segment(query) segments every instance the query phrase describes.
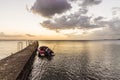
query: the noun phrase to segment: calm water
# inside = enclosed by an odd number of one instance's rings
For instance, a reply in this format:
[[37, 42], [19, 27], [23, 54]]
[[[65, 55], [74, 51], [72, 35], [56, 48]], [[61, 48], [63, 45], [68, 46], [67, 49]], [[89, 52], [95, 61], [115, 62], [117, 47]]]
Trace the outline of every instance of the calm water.
[[22, 42], [23, 44], [23, 49], [26, 45], [25, 46], [25, 41], [0, 41], [0, 60], [18, 51], [17, 47], [18, 43], [18, 42]]
[[32, 73], [30, 75], [30, 79], [33, 80], [120, 80], [120, 41], [116, 41], [118, 40], [114, 41], [39, 41], [39, 44], [42, 45], [46, 45], [50, 47], [52, 50], [54, 47], [55, 56], [50, 58], [39, 58], [37, 55], [34, 62]]

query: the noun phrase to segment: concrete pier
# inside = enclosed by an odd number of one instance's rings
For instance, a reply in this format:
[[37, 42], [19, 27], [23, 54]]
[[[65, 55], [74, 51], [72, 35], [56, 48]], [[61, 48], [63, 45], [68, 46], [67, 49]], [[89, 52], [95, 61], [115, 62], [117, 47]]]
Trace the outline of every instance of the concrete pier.
[[33, 65], [34, 58], [36, 54], [36, 51], [38, 47], [38, 42], [36, 42], [38, 41], [34, 42], [24, 49], [14, 54], [11, 54], [13, 55], [7, 57], [7, 58], [0, 60], [0, 80], [28, 80], [28, 76], [32, 68], [32, 63]]

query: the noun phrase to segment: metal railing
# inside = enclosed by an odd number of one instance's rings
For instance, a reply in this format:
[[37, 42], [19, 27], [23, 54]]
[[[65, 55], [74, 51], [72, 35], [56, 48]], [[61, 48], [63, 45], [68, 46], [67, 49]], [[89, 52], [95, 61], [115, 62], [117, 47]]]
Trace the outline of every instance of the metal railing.
[[19, 51], [23, 49], [25, 44], [26, 48], [27, 46], [32, 44], [34, 41], [32, 40], [26, 40], [24, 44], [24, 41], [19, 41], [17, 44], [17, 51]]

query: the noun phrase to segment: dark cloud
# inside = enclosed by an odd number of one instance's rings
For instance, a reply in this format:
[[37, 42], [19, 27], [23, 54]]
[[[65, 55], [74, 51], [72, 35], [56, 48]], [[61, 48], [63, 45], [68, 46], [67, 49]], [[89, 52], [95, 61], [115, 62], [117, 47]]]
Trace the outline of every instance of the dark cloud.
[[97, 5], [101, 3], [103, 1], [101, 0], [83, 0], [82, 4], [80, 5], [84, 6], [88, 6]]
[[114, 33], [112, 34], [116, 34], [117, 31], [117, 33], [120, 32], [120, 18], [116, 17], [118, 18], [113, 18], [110, 20], [106, 20], [106, 18], [105, 18], [101, 16], [100, 16], [93, 18], [92, 16], [80, 15], [80, 13], [75, 13], [73, 14], [68, 15], [70, 16], [66, 15], [68, 16], [63, 16], [59, 18], [55, 18], [55, 19], [51, 21], [52, 20], [43, 21], [45, 22], [41, 23], [42, 26], [51, 30], [57, 30], [72, 29], [84, 29], [82, 30], [86, 29], [85, 30], [97, 28], [102, 28], [107, 27], [109, 33], [112, 32]]
[[96, 5], [100, 4], [102, 1], [103, 0], [70, 0], [68, 1], [75, 2], [77, 4], [81, 5], [79, 6], [84, 6], [84, 7]]
[[69, 4], [67, 1], [68, 0], [36, 0], [36, 2], [34, 4], [31, 8], [31, 10], [35, 13], [41, 14], [43, 16], [48, 17], [52, 16], [56, 13], [60, 13], [64, 12], [69, 9], [71, 8], [70, 2]]
[[[114, 18], [110, 20], [106, 20], [106, 18], [102, 16], [95, 17], [93, 16], [88, 16], [87, 14], [89, 11], [89, 7], [91, 7], [95, 5], [99, 5], [102, 1], [103, 0], [51, 0], [53, 1], [49, 0], [36, 0], [35, 4], [32, 6], [31, 10], [35, 13], [37, 13], [47, 17], [54, 16], [55, 13], [61, 13], [70, 9], [74, 9], [70, 7], [72, 6], [73, 8], [72, 3], [77, 3], [75, 4], [79, 6], [78, 11], [75, 11], [77, 12], [61, 15], [61, 17], [55, 17], [51, 19], [48, 18], [48, 20], [44, 21], [41, 23], [40, 24], [44, 27], [51, 30], [55, 30], [59, 32], [59, 30], [70, 29], [81, 29], [85, 30], [97, 28], [102, 28], [107, 30], [103, 30], [99, 32], [95, 32], [95, 34], [100, 36], [107, 35], [107, 36], [114, 35], [118, 35], [120, 31], [120, 19], [115, 17]], [[112, 9], [113, 13], [113, 15], [119, 14], [118, 13], [119, 10], [120, 12], [120, 8], [116, 7]], [[75, 34], [78, 36], [80, 35]]]
[[94, 18], [94, 20], [95, 22], [100, 21], [104, 19], [104, 17], [100, 16], [96, 18]]
[[57, 30], [68, 29], [90, 29], [97, 28], [102, 26], [104, 25], [99, 25], [99, 24], [104, 22], [100, 21], [100, 19], [101, 21], [103, 17], [98, 17], [93, 20], [94, 23], [92, 23], [92, 16], [87, 16], [86, 14], [88, 11], [88, 7], [93, 5], [97, 5], [101, 3], [103, 1], [99, 0], [68, 0], [76, 3], [78, 4], [75, 4], [79, 6], [79, 10], [76, 12], [72, 13], [68, 15], [64, 15], [58, 18], [50, 19], [47, 20], [42, 22], [41, 25], [46, 28], [53, 30]]
[[94, 17], [90, 16], [83, 15], [84, 13], [80, 11], [77, 11], [79, 12], [75, 12], [74, 14], [66, 15], [68, 16], [63, 16], [59, 18], [55, 18], [55, 19], [51, 21], [52, 20], [47, 20], [40, 24], [44, 27], [52, 30], [56, 30], [69, 29], [90, 29], [102, 27], [105, 27], [106, 21], [103, 21], [104, 18], [100, 16], [93, 19], [92, 18]]
[[58, 13], [59, 14], [64, 12], [72, 8], [71, 5], [72, 3], [69, 2], [73, 1], [71, 2], [76, 2], [76, 5], [78, 5], [83, 8], [80, 10], [84, 13], [85, 13], [89, 10], [85, 9], [85, 8], [89, 6], [96, 5], [100, 4], [102, 1], [103, 0], [36, 0], [36, 1], [32, 7], [31, 6], [31, 10], [34, 14], [35, 13], [39, 14], [45, 17], [49, 17], [54, 16], [54, 14]]

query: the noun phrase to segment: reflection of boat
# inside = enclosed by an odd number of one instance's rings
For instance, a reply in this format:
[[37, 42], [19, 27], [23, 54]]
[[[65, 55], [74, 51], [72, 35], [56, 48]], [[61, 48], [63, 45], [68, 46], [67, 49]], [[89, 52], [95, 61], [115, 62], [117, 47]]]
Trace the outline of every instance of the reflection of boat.
[[54, 52], [49, 48], [46, 46], [42, 46], [38, 48], [38, 56], [54, 56]]

